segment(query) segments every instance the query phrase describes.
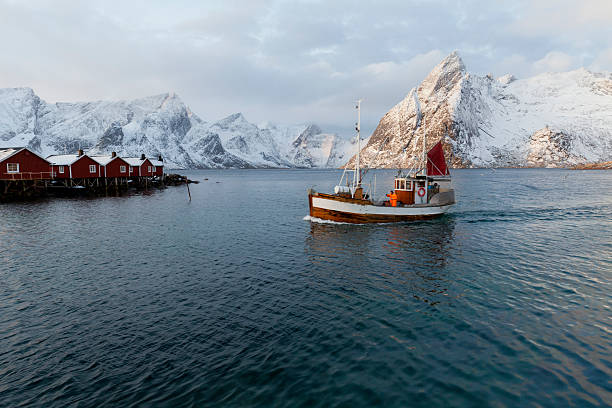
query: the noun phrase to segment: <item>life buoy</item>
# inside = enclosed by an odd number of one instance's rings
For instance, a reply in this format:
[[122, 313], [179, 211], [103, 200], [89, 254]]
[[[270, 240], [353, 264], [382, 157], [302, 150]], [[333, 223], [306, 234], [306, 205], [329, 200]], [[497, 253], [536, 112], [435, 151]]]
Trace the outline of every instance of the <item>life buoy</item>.
[[426, 193], [425, 188], [421, 187], [418, 189], [418, 193], [419, 197], [423, 197], [425, 194]]

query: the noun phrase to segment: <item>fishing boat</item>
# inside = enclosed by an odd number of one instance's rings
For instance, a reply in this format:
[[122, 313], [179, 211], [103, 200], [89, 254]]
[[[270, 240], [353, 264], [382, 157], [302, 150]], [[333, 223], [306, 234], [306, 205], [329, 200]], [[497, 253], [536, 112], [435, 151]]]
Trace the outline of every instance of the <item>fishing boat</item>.
[[321, 193], [309, 188], [308, 193], [309, 208], [311, 220], [316, 219], [347, 223], [383, 223], [430, 219], [442, 216], [455, 202], [455, 196], [451, 181], [451, 177], [440, 140], [430, 150], [426, 152], [426, 136], [423, 137], [423, 152], [421, 160], [417, 160], [418, 168], [414, 166], [407, 172], [399, 171], [394, 180], [393, 188], [384, 200], [375, 200], [376, 182], [374, 178], [374, 187], [364, 191], [362, 184], [363, 173], [360, 167], [360, 100], [356, 103], [357, 115], [356, 131], [357, 135], [357, 151], [354, 169], [345, 168], [339, 183], [334, 189], [334, 193]]

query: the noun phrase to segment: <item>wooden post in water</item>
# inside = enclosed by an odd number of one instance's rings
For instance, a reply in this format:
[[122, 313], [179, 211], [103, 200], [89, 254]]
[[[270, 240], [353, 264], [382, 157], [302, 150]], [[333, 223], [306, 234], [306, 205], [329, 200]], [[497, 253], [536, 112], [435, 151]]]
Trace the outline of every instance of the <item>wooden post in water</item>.
[[189, 181], [187, 177], [186, 178], [186, 182], [187, 188], [189, 199], [189, 201], [191, 201], [191, 197], [189, 185]]

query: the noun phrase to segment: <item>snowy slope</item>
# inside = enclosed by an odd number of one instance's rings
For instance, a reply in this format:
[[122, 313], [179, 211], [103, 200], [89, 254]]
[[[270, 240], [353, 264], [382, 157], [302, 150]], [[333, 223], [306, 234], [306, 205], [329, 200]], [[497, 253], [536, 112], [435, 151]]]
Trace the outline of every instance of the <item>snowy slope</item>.
[[284, 167], [305, 167], [333, 165], [340, 164], [334, 157], [340, 157], [345, 160], [344, 144], [336, 141], [327, 149], [322, 149], [313, 141], [317, 138], [336, 140], [337, 136], [324, 134], [319, 130], [310, 136], [310, 141], [301, 145], [302, 155], [314, 158], [309, 161], [302, 160], [302, 156], [295, 153], [294, 142], [309, 125], [259, 127], [247, 121], [242, 114], [235, 114], [215, 122], [206, 122], [196, 115], [174, 94], [164, 94], [128, 101], [106, 101], [50, 104], [43, 101], [29, 88], [0, 89], [0, 146], [27, 146], [44, 156], [60, 153], [72, 153], [82, 149], [91, 154], [104, 154], [115, 150], [119, 155], [138, 156], [143, 153], [151, 157], [162, 156], [168, 167], [193, 168], [221, 168]]
[[612, 159], [612, 73], [594, 73], [583, 69], [562, 73], [548, 73], [525, 79], [516, 79], [510, 74], [496, 80], [490, 76], [483, 77], [469, 73], [458, 54], [454, 52], [435, 67], [422, 83], [383, 117], [362, 153], [365, 162], [377, 167], [410, 167], [422, 154], [423, 139], [425, 134], [428, 148], [443, 138], [445, 152], [455, 166], [530, 166], [549, 167], [566, 166], [584, 162], [604, 161]]
[[[295, 166], [307, 168], [314, 167], [332, 168], [341, 166], [356, 150], [351, 142], [335, 134], [325, 133], [316, 125], [311, 124], [287, 128], [283, 128], [271, 127], [267, 129], [273, 134], [278, 145], [285, 147], [280, 151], [284, 158]], [[292, 143], [288, 144], [281, 142], [284, 140], [292, 140]]]
[[38, 122], [39, 112], [42, 102], [34, 93], [30, 88], [18, 88], [16, 89], [0, 89], [0, 143], [4, 146], [8, 147], [17, 146], [25, 146], [39, 150], [40, 148], [40, 142], [37, 136], [39, 132]]

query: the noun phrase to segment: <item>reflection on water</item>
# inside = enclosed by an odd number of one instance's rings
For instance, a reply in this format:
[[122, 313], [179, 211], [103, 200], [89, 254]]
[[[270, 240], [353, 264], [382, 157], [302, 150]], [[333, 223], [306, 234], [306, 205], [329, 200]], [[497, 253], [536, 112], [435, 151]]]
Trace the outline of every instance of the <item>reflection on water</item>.
[[452, 270], [447, 267], [449, 251], [455, 244], [454, 239], [455, 219], [451, 216], [446, 216], [437, 220], [409, 223], [366, 225], [330, 224], [312, 222], [306, 241], [306, 252], [313, 265], [326, 268], [344, 279], [354, 281], [364, 279], [375, 282], [392, 296], [404, 299], [409, 296], [432, 306], [458, 296], [458, 294], [450, 294], [449, 289], [452, 285]]

